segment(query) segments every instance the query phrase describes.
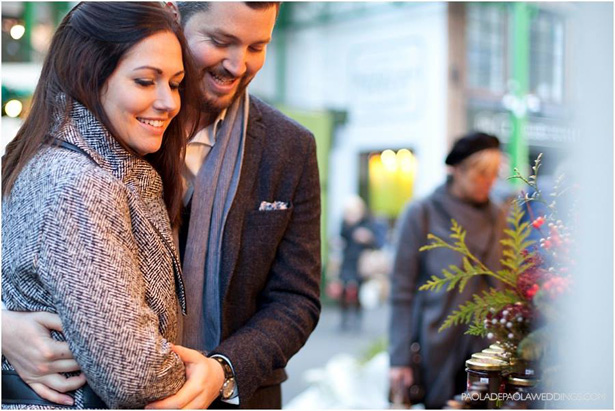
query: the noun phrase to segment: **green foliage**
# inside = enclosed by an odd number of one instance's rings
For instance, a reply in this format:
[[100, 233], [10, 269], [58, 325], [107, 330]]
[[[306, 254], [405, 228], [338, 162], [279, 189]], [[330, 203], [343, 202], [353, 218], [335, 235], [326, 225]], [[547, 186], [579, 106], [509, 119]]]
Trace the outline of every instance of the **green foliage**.
[[[557, 214], [557, 210], [555, 201], [549, 202], [543, 198], [542, 193], [538, 186], [538, 176], [539, 168], [541, 167], [542, 153], [540, 153], [537, 157], [532, 167], [533, 173], [527, 178], [522, 175], [516, 167], [514, 170], [514, 175], [508, 178], [509, 180], [514, 179], [519, 179], [533, 189], [531, 194], [526, 193], [520, 202], [526, 204], [532, 202], [538, 202], [544, 204], [555, 217]], [[550, 195], [555, 198], [562, 196], [570, 188], [562, 188], [562, 184], [565, 176], [561, 176], [557, 177], [553, 191]]]
[[542, 153], [540, 153], [537, 157], [534, 163], [534, 166], [532, 166], [533, 174], [526, 178], [521, 174], [517, 168], [514, 169], [514, 175], [507, 179], [519, 179], [534, 189], [536, 193], [540, 192], [537, 185], [538, 171], [541, 165]]
[[483, 323], [480, 322], [475, 320], [469, 327], [465, 334], [482, 337], [486, 337], [487, 331]]
[[441, 331], [450, 327], [455, 326], [461, 323], [466, 324], [470, 323], [473, 317], [482, 307], [474, 301], [471, 300], [459, 306], [458, 310], [453, 311], [447, 318], [439, 329]]
[[459, 283], [459, 292], [462, 292], [468, 280], [474, 276], [478, 275], [489, 274], [489, 271], [482, 270], [477, 267], [472, 265], [467, 258], [463, 257], [463, 269], [450, 264], [449, 269], [443, 269], [442, 272], [445, 277], [440, 277], [433, 275], [430, 280], [419, 288], [419, 290], [432, 290], [439, 291], [442, 287], [448, 283], [446, 292], [453, 290]]
[[483, 324], [490, 309], [498, 311], [508, 304], [513, 304], [524, 299], [518, 293], [516, 288], [518, 275], [528, 268], [531, 255], [525, 255], [521, 252], [535, 242], [528, 239], [532, 228], [528, 222], [522, 222], [524, 212], [518, 204], [513, 204], [511, 211], [507, 219], [510, 228], [504, 229], [504, 237], [501, 241], [503, 248], [503, 255], [501, 259], [502, 269], [496, 272], [487, 267], [471, 253], [465, 242], [466, 232], [453, 218], [451, 222], [450, 243], [432, 234], [428, 234], [428, 239], [430, 243], [420, 248], [420, 252], [440, 248], [447, 248], [462, 255], [462, 266], [451, 265], [443, 270], [441, 276], [434, 275], [418, 289], [422, 291], [440, 291], [444, 286], [448, 292], [458, 288], [459, 292], [463, 291], [467, 283], [471, 278], [481, 275], [491, 276], [502, 282], [506, 286], [502, 291], [492, 288], [488, 291], [483, 291], [482, 295], [476, 294], [468, 301], [450, 314], [439, 329], [440, 331], [460, 324], [470, 324], [466, 334], [483, 336], [487, 333]]
[[508, 228], [504, 230], [505, 238], [500, 241], [503, 246], [503, 256], [501, 260], [501, 265], [506, 268], [498, 272], [501, 277], [510, 281], [506, 283], [516, 284], [516, 280], [519, 274], [528, 269], [528, 261], [530, 256], [524, 256], [522, 251], [535, 243], [535, 241], [527, 239], [531, 233], [531, 227], [529, 223], [525, 222], [521, 223], [524, 213], [520, 206], [514, 202], [511, 212], [506, 220], [512, 228]]
[[[515, 291], [509, 289], [501, 290], [490, 288], [489, 291], [483, 291], [482, 296], [478, 294], [473, 295], [473, 298], [464, 304], [460, 305], [458, 310], [453, 311], [438, 330], [440, 331], [459, 324], [468, 324], [473, 321], [473, 323], [465, 334], [479, 335], [484, 336], [486, 333], [483, 324], [487, 315], [492, 308], [497, 312], [508, 304], [512, 304], [518, 301], [519, 297]], [[479, 334], [478, 328], [479, 326], [482, 330]]]
[[527, 268], [528, 257], [524, 257], [521, 252], [535, 242], [527, 240], [531, 230], [530, 225], [526, 222], [521, 223], [524, 213], [519, 205], [514, 204], [512, 211], [507, 220], [512, 228], [505, 229], [505, 237], [501, 242], [503, 246], [503, 257], [501, 261], [504, 269], [496, 272], [492, 271], [470, 252], [465, 242], [466, 231], [452, 218], [450, 243], [432, 234], [428, 234], [428, 239], [430, 243], [420, 248], [420, 252], [440, 248], [447, 248], [462, 255], [462, 267], [452, 265], [442, 270], [442, 277], [434, 275], [418, 290], [429, 290], [440, 291], [444, 285], [448, 292], [458, 286], [461, 293], [468, 282], [473, 276], [484, 275], [494, 277], [510, 287], [516, 287], [517, 276]]
[[[455, 220], [451, 220], [451, 231], [448, 241], [432, 234], [427, 234], [428, 244], [420, 248], [420, 252], [441, 248], [452, 250], [461, 256], [462, 262], [459, 266], [451, 265], [443, 269], [441, 276], [434, 275], [418, 290], [441, 291], [444, 287], [447, 292], [457, 289], [462, 292], [470, 279], [480, 275], [488, 276], [498, 280], [504, 285], [502, 289], [491, 288], [473, 296], [450, 314], [441, 325], [439, 331], [458, 325], [467, 325], [466, 334], [483, 337], [490, 333], [494, 334], [503, 343], [503, 348], [523, 360], [534, 361], [544, 357], [548, 348], [553, 353], [550, 328], [558, 319], [559, 310], [553, 296], [541, 288], [544, 284], [531, 278], [536, 268], [536, 255], [528, 250], [536, 242], [529, 239], [533, 228], [531, 224], [524, 221], [524, 206], [533, 201], [543, 203], [550, 209], [551, 213], [542, 217], [557, 222], [560, 231], [561, 223], [556, 218], [555, 200], [548, 204], [543, 198], [537, 180], [543, 154], [539, 154], [532, 168], [533, 174], [526, 178], [515, 168], [515, 174], [509, 179], [520, 179], [533, 190], [533, 194], [527, 194], [519, 201], [513, 203], [507, 219], [508, 224], [503, 234], [502, 245], [501, 269], [494, 271], [487, 267], [471, 253], [466, 244], [466, 232]], [[501, 321], [507, 314], [503, 314], [504, 307], [524, 307], [524, 317], [533, 324], [507, 324], [485, 323], [493, 320], [495, 315]], [[567, 192], [560, 187], [562, 181], [558, 178], [552, 198]], [[527, 334], [536, 324], [532, 322], [537, 318], [548, 324]], [[535, 288], [531, 297], [528, 292], [529, 286], [538, 287], [538, 293]], [[519, 280], [519, 276], [527, 271], [528, 275]], [[531, 209], [527, 207], [532, 221]], [[553, 250], [552, 257], [557, 256]], [[524, 323], [523, 317], [518, 317]], [[540, 227], [541, 221], [536, 227]]]

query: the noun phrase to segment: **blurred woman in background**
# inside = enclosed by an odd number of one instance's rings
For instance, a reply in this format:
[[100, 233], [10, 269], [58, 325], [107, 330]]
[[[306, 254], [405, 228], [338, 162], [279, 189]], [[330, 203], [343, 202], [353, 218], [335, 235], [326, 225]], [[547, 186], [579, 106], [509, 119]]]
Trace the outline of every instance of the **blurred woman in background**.
[[427, 235], [431, 233], [442, 238], [449, 238], [451, 219], [455, 219], [467, 232], [466, 243], [471, 252], [493, 270], [500, 268], [501, 246], [500, 241], [506, 222], [505, 208], [489, 197], [499, 172], [501, 160], [499, 140], [494, 136], [475, 131], [457, 140], [446, 159], [446, 164], [452, 168], [448, 180], [426, 198], [410, 203], [398, 222], [396, 252], [392, 276], [390, 332], [390, 382], [393, 390], [409, 390], [410, 395], [400, 395], [414, 402], [422, 401], [427, 408], [440, 408], [455, 395], [464, 391], [466, 382], [465, 360], [488, 344], [477, 337], [465, 335], [463, 326], [451, 327], [441, 332], [437, 331], [445, 319], [458, 305], [469, 300], [471, 296], [496, 284], [489, 283], [490, 279], [482, 277], [470, 279], [462, 292], [447, 292], [445, 288], [435, 291], [417, 293], [419, 287], [434, 275], [440, 276], [443, 268], [461, 264], [461, 255], [451, 250], [442, 248], [419, 253], [419, 248], [427, 244]]

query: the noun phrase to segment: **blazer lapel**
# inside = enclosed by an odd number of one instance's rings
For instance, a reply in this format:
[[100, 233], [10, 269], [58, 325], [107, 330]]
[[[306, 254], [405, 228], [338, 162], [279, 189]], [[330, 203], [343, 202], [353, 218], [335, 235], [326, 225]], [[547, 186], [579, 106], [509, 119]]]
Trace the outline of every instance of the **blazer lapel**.
[[224, 299], [234, 272], [241, 246], [241, 237], [245, 212], [254, 209], [258, 206], [252, 203], [256, 202], [254, 193], [257, 188], [257, 178], [265, 140], [265, 129], [260, 110], [255, 101], [256, 99], [250, 96], [250, 106], [243, 160], [240, 177], [236, 193], [226, 222], [223, 241], [223, 256], [220, 277], [221, 297]]

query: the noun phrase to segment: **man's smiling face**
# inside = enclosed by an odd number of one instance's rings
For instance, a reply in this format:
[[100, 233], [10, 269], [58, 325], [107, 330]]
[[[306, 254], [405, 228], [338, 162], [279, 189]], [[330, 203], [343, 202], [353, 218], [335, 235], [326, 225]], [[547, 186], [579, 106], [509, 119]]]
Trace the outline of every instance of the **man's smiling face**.
[[277, 14], [277, 8], [253, 9], [243, 3], [229, 2], [210, 2], [208, 10], [194, 13], [185, 24], [185, 35], [194, 58], [203, 77], [201, 86], [202, 98], [202, 111], [215, 114], [230, 106], [235, 99], [244, 91], [265, 62], [266, 48], [270, 41]]

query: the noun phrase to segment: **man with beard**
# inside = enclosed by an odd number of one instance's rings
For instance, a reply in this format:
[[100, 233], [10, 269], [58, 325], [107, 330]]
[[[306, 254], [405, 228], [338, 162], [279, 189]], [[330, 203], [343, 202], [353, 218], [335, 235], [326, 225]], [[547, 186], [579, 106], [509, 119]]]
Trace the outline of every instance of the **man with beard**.
[[[151, 408], [192, 408], [211, 404], [215, 408], [281, 408], [281, 384], [286, 378], [285, 367], [288, 361], [304, 344], [317, 323], [320, 311], [319, 290], [321, 264], [320, 253], [320, 193], [315, 142], [310, 132], [263, 102], [247, 93], [245, 89], [263, 65], [279, 9], [279, 3], [180, 2], [178, 6], [186, 37], [195, 60], [202, 73], [202, 104], [200, 130], [188, 143], [184, 175], [186, 207], [179, 236], [187, 292], [188, 314], [184, 319], [182, 345], [208, 353], [210, 360], [211, 388], [193, 387], [190, 378], [190, 349], [179, 353], [187, 364], [188, 381], [176, 395], [150, 405]], [[56, 373], [78, 369], [67, 347], [50, 340], [47, 329], [62, 327], [53, 315], [44, 313], [12, 313], [3, 319], [4, 343], [3, 354], [7, 355], [25, 380], [42, 396], [52, 401], [66, 397], [61, 393], [75, 388], [84, 378], [67, 379]]]

